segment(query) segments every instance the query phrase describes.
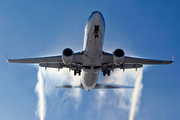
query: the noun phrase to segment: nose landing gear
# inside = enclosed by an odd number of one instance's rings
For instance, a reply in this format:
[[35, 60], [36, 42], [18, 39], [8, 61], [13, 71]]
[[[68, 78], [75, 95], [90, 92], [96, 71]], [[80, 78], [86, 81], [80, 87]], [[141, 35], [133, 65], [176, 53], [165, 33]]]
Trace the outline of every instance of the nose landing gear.
[[76, 71], [78, 70], [74, 70], [74, 75], [75, 77], [78, 72], [79, 76], [81, 75], [81, 70]]

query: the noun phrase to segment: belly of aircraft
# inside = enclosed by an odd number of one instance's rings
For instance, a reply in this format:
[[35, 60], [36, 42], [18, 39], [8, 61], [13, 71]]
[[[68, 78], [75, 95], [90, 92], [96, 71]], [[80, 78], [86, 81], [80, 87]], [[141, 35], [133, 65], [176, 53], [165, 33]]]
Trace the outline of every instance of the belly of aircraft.
[[83, 64], [82, 80], [82, 84], [84, 88], [88, 91], [92, 89], [96, 85], [98, 78], [98, 74], [101, 68], [102, 54], [102, 47], [103, 43], [104, 31], [105, 26], [104, 24], [104, 20], [100, 12], [95, 12], [91, 17], [88, 22], [85, 29], [85, 39], [84, 50], [83, 61], [82, 66]]
[[92, 87], [93, 89], [96, 84], [98, 79], [98, 75], [99, 71], [98, 72], [92, 71], [90, 72], [86, 70], [83, 70], [82, 77], [82, 84], [84, 88], [88, 91], [92, 89]]

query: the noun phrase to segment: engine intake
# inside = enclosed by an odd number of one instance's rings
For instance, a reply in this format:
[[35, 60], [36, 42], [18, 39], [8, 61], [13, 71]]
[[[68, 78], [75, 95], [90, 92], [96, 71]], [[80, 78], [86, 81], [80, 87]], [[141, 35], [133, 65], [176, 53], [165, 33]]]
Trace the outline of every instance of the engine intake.
[[117, 49], [114, 51], [114, 55], [117, 57], [121, 57], [124, 56], [124, 51], [121, 49]]
[[62, 56], [62, 60], [64, 64], [68, 65], [72, 62], [73, 58], [73, 51], [69, 48], [67, 48], [63, 50]]
[[115, 64], [115, 65], [119, 65], [123, 63], [122, 62], [124, 61], [124, 55], [125, 55], [123, 50], [121, 49], [116, 49], [113, 54], [113, 60]]

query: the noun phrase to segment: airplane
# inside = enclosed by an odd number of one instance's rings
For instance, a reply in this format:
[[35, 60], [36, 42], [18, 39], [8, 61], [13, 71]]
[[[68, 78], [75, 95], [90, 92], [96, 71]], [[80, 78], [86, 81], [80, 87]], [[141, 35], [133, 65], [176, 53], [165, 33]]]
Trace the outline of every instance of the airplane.
[[56, 68], [59, 70], [58, 71], [63, 68], [69, 68], [69, 70], [73, 70], [74, 71], [74, 75], [79, 74], [80, 76], [82, 71], [81, 82], [82, 84], [79, 86], [63, 85], [65, 86], [58, 86], [55, 88], [75, 88], [86, 89], [89, 93], [89, 90], [94, 89], [101, 89], [128, 88], [133, 88], [130, 86], [125, 86], [121, 85], [115, 86], [109, 85], [97, 84], [99, 72], [101, 71], [104, 75], [110, 76], [110, 72], [115, 70], [113, 69], [115, 69], [119, 68], [123, 70], [133, 68], [135, 69], [143, 67], [143, 65], [164, 64], [172, 64], [174, 60], [170, 61], [159, 60], [145, 59], [125, 56], [125, 52], [121, 49], [116, 49], [113, 53], [109, 53], [102, 50], [105, 30], [105, 21], [102, 14], [98, 11], [94, 11], [89, 17], [86, 24], [85, 29], [84, 42], [84, 46], [83, 51], [74, 53], [72, 49], [68, 48], [65, 48], [62, 53], [62, 55], [46, 57], [35, 58], [19, 59], [8, 59], [6, 58], [9, 63], [30, 63], [39, 64], [40, 67], [45, 67], [45, 69], [50, 68]]

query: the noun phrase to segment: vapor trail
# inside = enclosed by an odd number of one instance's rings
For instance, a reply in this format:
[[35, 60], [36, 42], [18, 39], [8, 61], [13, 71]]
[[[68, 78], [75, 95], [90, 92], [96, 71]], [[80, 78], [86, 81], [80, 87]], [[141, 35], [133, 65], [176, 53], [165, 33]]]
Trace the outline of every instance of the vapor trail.
[[[43, 73], [43, 79], [45, 87], [44, 88], [44, 92], [47, 98], [49, 97], [50, 98], [58, 96], [57, 97], [58, 102], [57, 105], [58, 103], [59, 116], [60, 114], [61, 109], [64, 109], [65, 112], [65, 109], [69, 108], [68, 105], [71, 105], [73, 103], [75, 109], [77, 110], [77, 109], [81, 102], [81, 90], [77, 89], [72, 89], [63, 91], [59, 89], [55, 88], [56, 86], [71, 85], [75, 86], [80, 85], [80, 76], [74, 76], [74, 72], [73, 71], [69, 72], [69, 69], [65, 68], [61, 69], [58, 73], [58, 70], [53, 68], [48, 68], [47, 70], [43, 69], [41, 69], [42, 75]], [[59, 93], [61, 93], [61, 96], [59, 96]], [[61, 104], [65, 102], [67, 104]], [[58, 100], [60, 98], [62, 99]]]
[[133, 93], [132, 92], [131, 105], [129, 116], [129, 120], [133, 120], [135, 115], [135, 112], [139, 111], [138, 110], [138, 105], [140, 101], [142, 86], [143, 88], [141, 81], [142, 81], [143, 73], [142, 68], [136, 80]]
[[44, 91], [44, 83], [41, 71], [40, 67], [37, 75], [38, 77], [38, 82], [37, 82], [35, 90], [37, 94], [38, 98], [38, 102], [36, 114], [37, 112], [38, 116], [39, 114], [40, 120], [44, 120], [45, 116], [46, 106], [45, 108], [46, 103]]

